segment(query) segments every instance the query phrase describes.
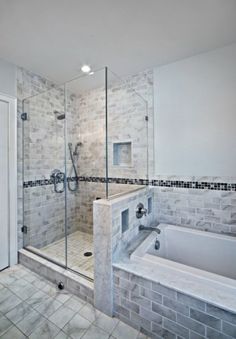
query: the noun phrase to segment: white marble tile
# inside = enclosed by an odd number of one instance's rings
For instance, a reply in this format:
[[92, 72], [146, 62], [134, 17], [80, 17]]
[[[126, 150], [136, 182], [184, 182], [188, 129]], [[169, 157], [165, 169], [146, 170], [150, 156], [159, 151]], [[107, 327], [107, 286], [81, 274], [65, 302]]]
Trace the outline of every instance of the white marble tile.
[[61, 330], [58, 334], [54, 339], [71, 339], [71, 337], [69, 337], [66, 333]]
[[79, 312], [79, 314], [83, 316], [83, 317], [87, 319], [91, 322], [93, 322], [98, 318], [101, 313], [101, 312], [92, 306], [92, 305], [88, 303], [82, 307]]
[[62, 304], [53, 298], [49, 297], [49, 298], [45, 300], [43, 299], [42, 303], [38, 306], [36, 308], [37, 311], [46, 317], [50, 317], [61, 305]]
[[11, 326], [12, 328], [12, 323], [5, 317], [4, 316], [0, 316], [0, 336], [4, 334]]
[[119, 322], [112, 333], [112, 337], [113, 336], [118, 339], [125, 339], [123, 338], [130, 339], [136, 339], [138, 335], [139, 332], [133, 328], [122, 322]]
[[100, 328], [97, 327], [93, 325], [91, 325], [83, 337], [85, 339], [108, 339], [110, 334], [104, 331]]
[[49, 339], [53, 338], [58, 334], [60, 330], [57, 326], [52, 323], [48, 321], [47, 321], [42, 324], [34, 331], [32, 333], [29, 337], [31, 339]]
[[33, 310], [31, 306], [25, 302], [22, 302], [19, 304], [6, 314], [6, 316], [9, 320], [15, 324], [21, 320], [28, 315], [31, 314], [32, 310]]
[[112, 318], [103, 313], [101, 313], [94, 322], [93, 324], [100, 328], [104, 330], [105, 332], [110, 333], [114, 330], [115, 326], [118, 324], [119, 320], [116, 318]]
[[35, 329], [46, 321], [46, 319], [40, 314], [34, 310], [33, 311], [19, 322], [17, 323], [17, 327], [27, 336], [29, 336]]
[[74, 316], [75, 312], [68, 308], [63, 305], [62, 305], [56, 312], [49, 317], [49, 320], [52, 322], [57, 326], [62, 329], [72, 318]]
[[10, 295], [10, 296], [3, 300], [0, 304], [0, 312], [2, 313], [6, 313], [8, 312], [19, 304], [20, 304], [22, 300], [15, 295]]
[[65, 302], [64, 305], [69, 308], [76, 312], [77, 312], [87, 303], [83, 300], [82, 300], [79, 298], [73, 295], [73, 296], [69, 297], [71, 298]]
[[1, 339], [24, 339], [28, 338], [16, 327], [14, 326], [12, 327], [4, 333], [1, 337]]
[[91, 326], [91, 322], [79, 314], [77, 314], [63, 327], [63, 331], [70, 337], [76, 339], [78, 339], [82, 337], [90, 326]]
[[37, 308], [42, 302], [48, 300], [46, 299], [50, 298], [47, 294], [42, 291], [38, 291], [29, 298], [26, 300], [26, 304], [27, 303], [33, 308]]

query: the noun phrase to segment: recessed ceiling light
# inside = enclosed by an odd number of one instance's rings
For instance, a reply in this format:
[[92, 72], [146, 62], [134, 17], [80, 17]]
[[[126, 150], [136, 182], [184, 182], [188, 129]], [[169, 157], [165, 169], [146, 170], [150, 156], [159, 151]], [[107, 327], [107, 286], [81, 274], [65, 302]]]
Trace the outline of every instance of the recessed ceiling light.
[[88, 73], [90, 74], [88, 75], [93, 75], [95, 73], [92, 71]]
[[89, 73], [91, 71], [91, 67], [90, 66], [85, 64], [85, 66], [84, 64], [81, 68], [81, 71], [85, 73]]

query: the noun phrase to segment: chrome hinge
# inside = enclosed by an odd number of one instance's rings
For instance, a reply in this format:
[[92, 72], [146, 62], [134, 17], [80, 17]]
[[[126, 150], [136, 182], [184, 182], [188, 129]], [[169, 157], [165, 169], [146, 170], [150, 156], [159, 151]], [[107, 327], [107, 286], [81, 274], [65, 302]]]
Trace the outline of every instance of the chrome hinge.
[[27, 116], [27, 112], [26, 114], [25, 112], [21, 114], [21, 119], [24, 121], [26, 121], [28, 117]]
[[27, 225], [26, 227], [25, 225], [21, 227], [21, 229], [22, 233], [27, 234]]

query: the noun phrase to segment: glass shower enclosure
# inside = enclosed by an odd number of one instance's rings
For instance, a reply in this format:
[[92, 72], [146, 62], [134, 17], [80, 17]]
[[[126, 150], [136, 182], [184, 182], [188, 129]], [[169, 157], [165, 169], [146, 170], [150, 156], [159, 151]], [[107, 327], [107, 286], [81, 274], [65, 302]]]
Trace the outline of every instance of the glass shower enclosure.
[[136, 180], [148, 178], [147, 140], [147, 105], [145, 100], [107, 68], [103, 68], [90, 75], [84, 75], [67, 82], [60, 86], [53, 85], [45, 91], [23, 100], [22, 126], [23, 174], [23, 243], [25, 248], [63, 267], [74, 271], [88, 278], [93, 280], [93, 201], [102, 198], [108, 199], [115, 194], [125, 192], [135, 187]]

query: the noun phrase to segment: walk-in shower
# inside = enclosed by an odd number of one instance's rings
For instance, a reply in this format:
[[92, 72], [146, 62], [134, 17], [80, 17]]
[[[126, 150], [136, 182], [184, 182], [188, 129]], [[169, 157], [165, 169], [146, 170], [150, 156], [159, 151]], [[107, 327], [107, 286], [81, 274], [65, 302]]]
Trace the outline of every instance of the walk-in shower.
[[123, 82], [106, 69], [100, 69], [92, 75], [84, 75], [59, 86], [54, 85], [43, 88], [44, 82], [39, 86], [45, 90], [23, 100], [23, 112], [27, 114], [27, 120], [22, 120], [23, 132], [23, 240], [25, 248], [61, 266], [77, 272], [93, 280], [93, 201], [99, 198], [107, 198], [114, 194], [120, 193], [134, 188], [139, 179], [147, 179], [147, 108], [146, 101], [131, 88], [128, 84]]

